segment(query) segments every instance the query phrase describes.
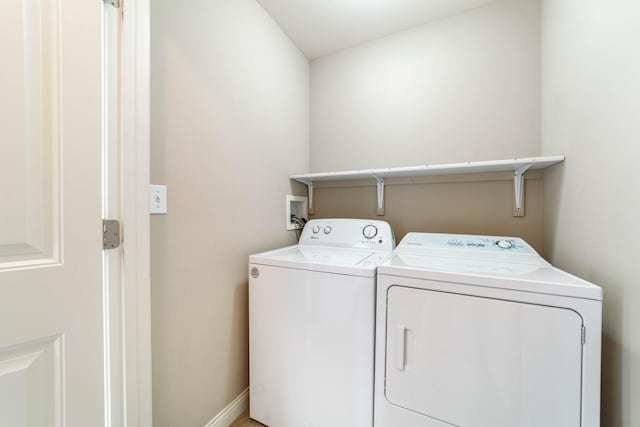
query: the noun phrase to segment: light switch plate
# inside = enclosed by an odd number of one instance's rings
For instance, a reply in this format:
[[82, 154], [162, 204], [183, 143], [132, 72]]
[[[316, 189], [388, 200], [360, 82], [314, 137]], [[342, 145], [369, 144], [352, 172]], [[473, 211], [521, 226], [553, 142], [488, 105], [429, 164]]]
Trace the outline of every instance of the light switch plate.
[[167, 214], [167, 187], [164, 185], [149, 185], [149, 198], [150, 214]]

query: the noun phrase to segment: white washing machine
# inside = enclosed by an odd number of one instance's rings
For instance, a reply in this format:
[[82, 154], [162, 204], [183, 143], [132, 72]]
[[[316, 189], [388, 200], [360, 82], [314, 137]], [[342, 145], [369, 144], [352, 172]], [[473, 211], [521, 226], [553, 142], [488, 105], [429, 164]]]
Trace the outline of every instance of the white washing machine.
[[378, 267], [377, 302], [375, 416], [375, 427], [599, 427], [602, 288], [552, 267], [520, 238], [410, 233], [402, 241], [390, 259]]
[[373, 423], [375, 297], [376, 269], [378, 264], [388, 258], [396, 245], [392, 229], [386, 222], [350, 219], [310, 220], [303, 231], [298, 245], [251, 256], [249, 261], [250, 371], [250, 417], [271, 427], [371, 427]]

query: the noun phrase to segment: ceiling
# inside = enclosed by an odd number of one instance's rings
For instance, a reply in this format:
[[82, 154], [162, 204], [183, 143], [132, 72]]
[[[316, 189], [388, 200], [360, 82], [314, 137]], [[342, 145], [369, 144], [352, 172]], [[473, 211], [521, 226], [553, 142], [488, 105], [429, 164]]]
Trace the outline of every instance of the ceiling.
[[494, 0], [257, 0], [282, 28], [307, 57], [313, 59], [351, 46], [414, 27], [436, 19], [451, 15], [488, 3]]

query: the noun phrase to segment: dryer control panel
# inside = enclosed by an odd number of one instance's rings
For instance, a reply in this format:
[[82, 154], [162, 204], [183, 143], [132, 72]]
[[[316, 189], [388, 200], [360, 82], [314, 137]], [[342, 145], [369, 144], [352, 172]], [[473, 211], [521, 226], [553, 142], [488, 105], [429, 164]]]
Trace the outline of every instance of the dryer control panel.
[[304, 227], [299, 243], [301, 245], [317, 245], [337, 247], [356, 248], [363, 248], [386, 251], [392, 251], [395, 247], [395, 238], [394, 233], [390, 225], [386, 221], [358, 219], [347, 219], [339, 218], [337, 219], [318, 219], [310, 220]]
[[533, 255], [537, 255], [537, 252], [522, 239], [514, 237], [486, 236], [470, 235], [459, 235], [432, 233], [408, 233], [402, 241], [399, 247], [401, 249], [419, 248], [432, 249], [444, 249], [474, 251], [488, 253], [507, 253]]

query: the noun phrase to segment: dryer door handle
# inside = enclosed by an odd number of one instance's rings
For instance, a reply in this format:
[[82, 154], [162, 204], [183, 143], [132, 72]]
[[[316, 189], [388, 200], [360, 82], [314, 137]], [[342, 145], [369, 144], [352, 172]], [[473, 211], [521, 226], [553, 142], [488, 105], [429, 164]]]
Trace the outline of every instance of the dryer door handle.
[[403, 325], [396, 325], [396, 334], [395, 341], [396, 345], [395, 352], [395, 356], [396, 370], [404, 371], [405, 367], [405, 363], [406, 333], [406, 327]]

